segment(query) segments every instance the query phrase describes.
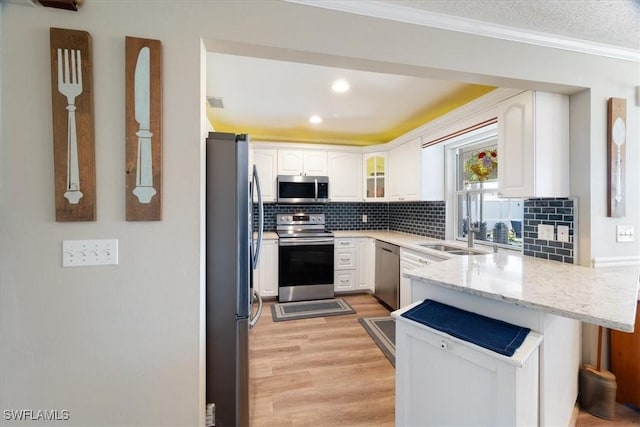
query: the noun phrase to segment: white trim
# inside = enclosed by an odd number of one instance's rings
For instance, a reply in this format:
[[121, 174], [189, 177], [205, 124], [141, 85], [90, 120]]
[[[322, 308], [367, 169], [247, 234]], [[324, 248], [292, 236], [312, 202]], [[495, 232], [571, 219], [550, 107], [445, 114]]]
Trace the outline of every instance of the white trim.
[[384, 3], [374, 0], [284, 0], [288, 2], [378, 18], [477, 35], [547, 47], [560, 49], [636, 62], [640, 62], [640, 51], [629, 48], [546, 33], [476, 20], [468, 18], [449, 15], [394, 4]]
[[592, 268], [611, 267], [634, 266], [640, 266], [640, 256], [620, 256], [618, 257], [598, 257], [592, 259]]

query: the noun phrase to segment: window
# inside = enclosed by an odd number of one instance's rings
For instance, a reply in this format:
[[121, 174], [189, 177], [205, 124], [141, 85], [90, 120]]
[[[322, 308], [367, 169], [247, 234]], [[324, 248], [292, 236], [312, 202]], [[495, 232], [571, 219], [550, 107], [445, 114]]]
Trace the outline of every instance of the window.
[[471, 218], [471, 231], [477, 243], [485, 242], [507, 247], [522, 247], [523, 200], [498, 197], [498, 184], [497, 177], [500, 157], [497, 148], [497, 137], [494, 125], [455, 139], [447, 145], [452, 160], [448, 163], [454, 170], [454, 174], [447, 174], [453, 181], [447, 187], [451, 189], [450, 196], [455, 206], [452, 210], [454, 228], [453, 233], [454, 239], [467, 240], [469, 231], [469, 218]]

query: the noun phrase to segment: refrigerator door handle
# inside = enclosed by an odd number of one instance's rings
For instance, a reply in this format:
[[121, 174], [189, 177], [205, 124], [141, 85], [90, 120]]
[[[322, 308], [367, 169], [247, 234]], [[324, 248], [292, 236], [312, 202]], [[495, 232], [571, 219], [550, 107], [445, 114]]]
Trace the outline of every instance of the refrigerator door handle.
[[256, 313], [254, 317], [250, 319], [249, 324], [249, 329], [251, 329], [256, 325], [258, 321], [261, 316], [263, 309], [263, 301], [257, 290], [253, 289], [252, 292], [254, 297], [258, 299], [258, 308]]
[[255, 165], [253, 165], [253, 175], [252, 179], [255, 184], [255, 188], [257, 192], [258, 200], [258, 211], [259, 215], [258, 224], [258, 240], [256, 244], [252, 261], [252, 267], [254, 270], [257, 268], [259, 259], [260, 251], [262, 245], [264, 226], [264, 211], [262, 195], [257, 169]]

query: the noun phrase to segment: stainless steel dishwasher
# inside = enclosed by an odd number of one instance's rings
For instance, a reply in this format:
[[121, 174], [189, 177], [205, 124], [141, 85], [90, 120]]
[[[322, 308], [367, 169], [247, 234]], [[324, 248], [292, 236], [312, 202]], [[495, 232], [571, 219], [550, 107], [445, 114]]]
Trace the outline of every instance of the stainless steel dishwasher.
[[399, 246], [376, 240], [375, 265], [375, 296], [387, 305], [394, 310], [399, 309], [399, 293], [400, 267]]

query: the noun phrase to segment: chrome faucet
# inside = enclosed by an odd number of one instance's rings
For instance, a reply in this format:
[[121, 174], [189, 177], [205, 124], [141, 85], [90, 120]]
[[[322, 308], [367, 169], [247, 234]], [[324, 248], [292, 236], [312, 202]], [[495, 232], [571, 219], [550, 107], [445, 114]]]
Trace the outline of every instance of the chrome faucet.
[[467, 226], [468, 248], [473, 248], [474, 242], [474, 233], [479, 229], [472, 226], [472, 222], [471, 211], [471, 192], [468, 186], [466, 193], [466, 198], [467, 220]]

